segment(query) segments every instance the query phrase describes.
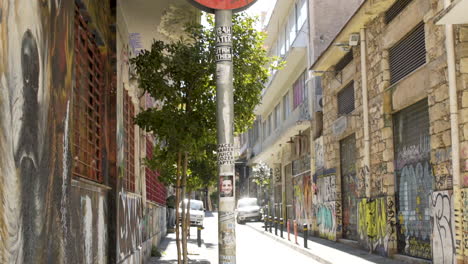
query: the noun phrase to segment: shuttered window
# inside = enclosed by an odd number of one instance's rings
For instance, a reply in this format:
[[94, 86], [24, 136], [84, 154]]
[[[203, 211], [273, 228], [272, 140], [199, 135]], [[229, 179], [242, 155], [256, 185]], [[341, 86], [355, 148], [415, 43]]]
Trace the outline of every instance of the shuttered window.
[[385, 23], [389, 23], [396, 17], [401, 13], [401, 11], [405, 9], [405, 7], [413, 0], [397, 0], [385, 13]]
[[305, 88], [306, 72], [303, 72], [298, 78], [293, 85], [293, 109], [295, 109], [303, 102], [305, 95]]
[[73, 88], [73, 147], [72, 152], [74, 158], [72, 172], [73, 176], [86, 178], [90, 180], [103, 183], [102, 170], [102, 150], [103, 142], [102, 138], [103, 134], [103, 107], [104, 75], [102, 71], [103, 67], [102, 57], [97, 44], [95, 38], [81, 12], [77, 6], [75, 6], [75, 47], [74, 51], [75, 55], [75, 84]]
[[354, 83], [353, 81], [350, 83], [338, 93], [337, 97], [338, 103], [338, 115], [345, 115], [351, 113], [354, 109], [355, 108], [354, 103]]
[[390, 79], [391, 85], [397, 82], [418, 68], [426, 63], [426, 55], [425, 38], [424, 23], [421, 23], [417, 26], [408, 34], [401, 40], [391, 48], [389, 50], [389, 58], [391, 78]]

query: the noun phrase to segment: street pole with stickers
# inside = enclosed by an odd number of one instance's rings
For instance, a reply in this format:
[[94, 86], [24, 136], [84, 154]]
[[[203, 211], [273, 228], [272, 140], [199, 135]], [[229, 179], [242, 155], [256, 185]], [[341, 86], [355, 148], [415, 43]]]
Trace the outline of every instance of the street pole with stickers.
[[233, 60], [232, 33], [232, 14], [246, 9], [253, 4], [257, 0], [188, 0], [194, 5], [204, 11], [215, 14], [216, 50], [216, 82], [217, 90], [216, 94], [217, 106], [218, 169], [219, 177], [218, 191], [219, 195], [218, 203], [218, 226], [219, 264], [236, 264], [236, 246], [235, 223], [235, 180], [234, 173], [235, 169], [234, 158], [234, 118], [233, 95]]

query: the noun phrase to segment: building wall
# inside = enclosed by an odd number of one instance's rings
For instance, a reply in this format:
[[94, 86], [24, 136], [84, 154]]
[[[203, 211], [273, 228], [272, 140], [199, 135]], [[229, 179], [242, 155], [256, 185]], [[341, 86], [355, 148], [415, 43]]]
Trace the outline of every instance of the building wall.
[[[324, 95], [324, 130], [323, 137], [324, 169], [336, 171], [329, 179], [337, 182], [333, 192], [326, 198], [334, 200], [335, 204], [345, 200], [341, 195], [340, 140], [350, 135], [355, 134], [357, 152], [356, 173], [357, 220], [358, 242], [362, 247], [369, 248], [382, 255], [391, 255], [398, 252], [398, 245], [403, 243], [397, 239], [397, 225], [432, 223], [427, 235], [430, 243], [426, 245], [407, 236], [405, 249], [399, 249], [400, 253], [433, 259], [434, 263], [453, 263], [455, 249], [464, 255], [466, 222], [458, 222], [456, 227], [454, 219], [460, 212], [454, 208], [458, 202], [453, 200], [453, 186], [452, 181], [450, 124], [447, 79], [446, 75], [447, 67], [444, 27], [435, 25], [434, 18], [443, 8], [443, 1], [431, 0], [415, 0], [392, 21], [387, 25], [382, 14], [366, 25], [367, 33], [369, 114], [371, 157], [370, 167], [364, 166], [364, 150], [361, 79], [360, 68], [360, 46], [353, 48], [354, 60], [342, 71], [343, 79], [341, 83], [331, 74], [326, 74], [323, 79]], [[396, 83], [390, 86], [389, 56], [388, 49], [417, 25], [422, 20], [425, 24], [426, 64]], [[430, 148], [429, 167], [420, 174], [431, 178], [432, 192], [419, 195], [415, 203], [414, 219], [402, 214], [401, 204], [397, 200], [402, 189], [396, 183], [397, 164], [410, 163], [428, 147]], [[394, 123], [397, 113], [422, 100], [427, 102], [429, 121], [429, 138], [421, 140], [420, 144], [402, 151], [396, 149], [394, 138]], [[464, 148], [466, 144], [465, 131], [467, 119], [465, 115], [467, 87], [466, 69], [462, 66], [468, 55], [466, 33], [466, 26], [456, 26], [456, 50], [460, 132], [463, 186], [467, 186], [465, 180], [468, 168], [464, 166], [466, 159]], [[326, 218], [316, 213], [317, 229], [322, 236], [334, 239], [342, 237], [342, 215], [337, 211]], [[337, 119], [337, 92], [351, 80], [354, 80], [355, 100], [355, 110], [349, 115], [343, 118]], [[367, 175], [371, 178], [370, 185], [371, 197], [366, 197], [364, 180]], [[316, 181], [317, 198], [321, 196], [328, 186]], [[336, 228], [329, 232], [321, 227], [322, 221]], [[327, 206], [326, 202], [317, 199], [315, 206]], [[417, 208], [423, 208], [421, 204], [427, 204], [427, 211], [419, 212]], [[412, 164], [416, 168], [426, 165]], [[461, 206], [465, 203], [462, 197]], [[457, 229], [460, 235], [455, 236]]]
[[[74, 83], [74, 1], [50, 1], [46, 3], [26, 1], [1, 1], [0, 6], [0, 32], [2, 36], [0, 44], [0, 153], [2, 157], [0, 164], [0, 235], [0, 263], [11, 263], [105, 263], [108, 259], [108, 242], [107, 186], [71, 178], [71, 169], [73, 165], [71, 137], [74, 126], [71, 112], [72, 96], [72, 87]], [[108, 26], [110, 17], [108, 2], [88, 6], [99, 10], [89, 16], [92, 21], [99, 16]], [[107, 32], [103, 32], [103, 54], [109, 55], [108, 43], [111, 38]]]

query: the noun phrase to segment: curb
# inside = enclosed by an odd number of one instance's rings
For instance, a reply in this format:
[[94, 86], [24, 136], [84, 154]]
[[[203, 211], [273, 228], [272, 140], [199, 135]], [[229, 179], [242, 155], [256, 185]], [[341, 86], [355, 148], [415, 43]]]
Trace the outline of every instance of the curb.
[[255, 228], [255, 227], [248, 224], [244, 225], [247, 226], [252, 229], [256, 230], [256, 231], [277, 241], [287, 246], [292, 249], [301, 253], [321, 263], [326, 264], [333, 264], [333, 263], [327, 260], [320, 257], [306, 249], [301, 247], [302, 246], [297, 245], [292, 242], [289, 242], [286, 238], [282, 238], [269, 233], [270, 232], [265, 232], [264, 230]]

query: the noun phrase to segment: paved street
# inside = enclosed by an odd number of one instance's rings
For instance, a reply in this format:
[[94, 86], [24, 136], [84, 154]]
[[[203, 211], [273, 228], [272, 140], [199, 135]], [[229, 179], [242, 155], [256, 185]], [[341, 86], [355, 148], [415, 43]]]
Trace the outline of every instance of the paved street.
[[[297, 251], [290, 248], [279, 242], [272, 239], [245, 225], [236, 225], [237, 245], [237, 264], [267, 263], [272, 264], [279, 263], [306, 263], [310, 264], [319, 263]], [[196, 228], [192, 227], [189, 248], [189, 258], [195, 261], [194, 263], [218, 263], [218, 242], [217, 235], [218, 231], [217, 220], [217, 213], [207, 212], [204, 224], [205, 228], [202, 234], [203, 244], [201, 248], [196, 247]], [[162, 248], [163, 258], [156, 260], [155, 258], [149, 263], [175, 263], [176, 254], [174, 234], [169, 234], [165, 241], [161, 244], [166, 248]]]

